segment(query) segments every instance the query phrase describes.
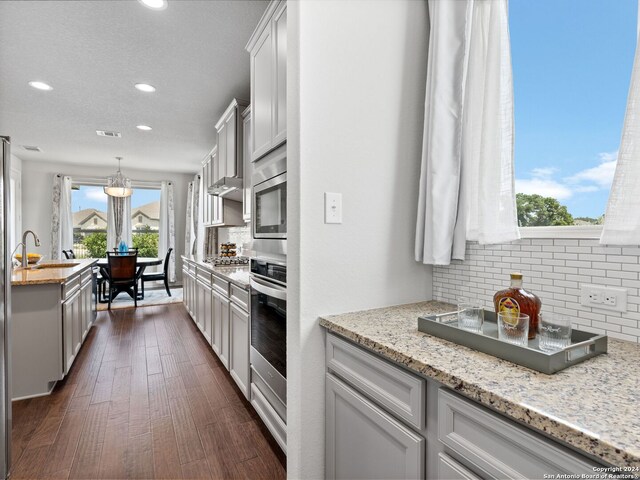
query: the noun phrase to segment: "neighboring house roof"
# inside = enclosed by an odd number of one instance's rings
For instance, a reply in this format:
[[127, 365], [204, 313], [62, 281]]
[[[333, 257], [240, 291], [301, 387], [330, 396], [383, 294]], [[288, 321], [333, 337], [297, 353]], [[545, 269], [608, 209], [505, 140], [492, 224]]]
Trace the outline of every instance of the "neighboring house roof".
[[134, 218], [141, 214], [152, 220], [159, 220], [159, 215], [160, 203], [159, 201], [155, 201], [132, 209], [132, 218]]
[[73, 213], [73, 227], [78, 228], [93, 216], [97, 216], [98, 217], [105, 222], [107, 221], [106, 213], [92, 208], [87, 209], [83, 209]]
[[[137, 216], [142, 215], [151, 220], [159, 221], [159, 217], [160, 201], [155, 201], [132, 209], [131, 217], [137, 224]], [[107, 222], [107, 216], [106, 212], [101, 211], [91, 208], [87, 209], [83, 209], [73, 213], [73, 228], [81, 228], [81, 226], [94, 216], [96, 216], [105, 222]]]

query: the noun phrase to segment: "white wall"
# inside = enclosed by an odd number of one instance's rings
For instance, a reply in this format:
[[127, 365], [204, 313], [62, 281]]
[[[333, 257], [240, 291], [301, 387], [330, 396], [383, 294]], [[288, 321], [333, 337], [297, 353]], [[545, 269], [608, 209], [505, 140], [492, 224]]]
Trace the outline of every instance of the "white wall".
[[[422, 137], [428, 30], [426, 2], [409, 0], [349, 1], [308, 0], [304, 2], [288, 2], [288, 210], [288, 319], [288, 474], [290, 478], [324, 478], [324, 333], [318, 325], [318, 315], [337, 313], [431, 299], [431, 270], [413, 260], [415, 226]], [[340, 226], [323, 224], [323, 192], [343, 193], [343, 222]]]
[[[52, 194], [53, 176], [58, 173], [72, 176], [99, 177], [106, 177], [115, 173], [115, 168], [110, 164], [104, 167], [88, 166], [47, 162], [22, 161], [22, 226], [23, 230], [31, 229], [37, 233], [41, 241], [41, 247], [36, 250], [50, 258], [50, 241], [52, 206]], [[153, 171], [144, 171], [125, 168], [123, 173], [133, 180], [146, 181], [156, 181], [171, 180], [174, 184], [175, 219], [176, 243], [175, 247], [176, 255], [176, 269], [177, 281], [181, 282], [182, 263], [180, 255], [184, 252], [184, 240], [186, 209], [186, 199], [188, 182], [193, 179], [193, 174], [182, 174], [173, 172], [169, 174]], [[29, 248], [31, 252], [33, 247], [30, 243]]]

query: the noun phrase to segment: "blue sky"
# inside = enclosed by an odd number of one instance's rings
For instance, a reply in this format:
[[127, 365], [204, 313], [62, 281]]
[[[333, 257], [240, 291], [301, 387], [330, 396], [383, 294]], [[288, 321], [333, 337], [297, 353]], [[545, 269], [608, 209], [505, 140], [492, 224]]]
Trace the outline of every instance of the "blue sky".
[[556, 197], [575, 216], [597, 217], [604, 213], [615, 166], [616, 153], [619, 145], [636, 43], [637, 13], [637, 0], [510, 0], [509, 9], [515, 104], [515, 151], [516, 191]]
[[[103, 187], [81, 186], [79, 190], [72, 190], [72, 211], [75, 212], [83, 209], [92, 208], [106, 212], [107, 208], [107, 197], [103, 190]], [[132, 208], [134, 208], [160, 199], [160, 190], [156, 189], [142, 189], [138, 188], [133, 190], [132, 201]]]

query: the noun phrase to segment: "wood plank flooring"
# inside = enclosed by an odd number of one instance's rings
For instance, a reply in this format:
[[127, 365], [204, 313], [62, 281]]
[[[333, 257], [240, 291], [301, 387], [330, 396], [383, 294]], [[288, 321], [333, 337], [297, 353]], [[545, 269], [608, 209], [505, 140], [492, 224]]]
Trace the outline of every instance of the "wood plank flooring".
[[12, 462], [12, 479], [128, 479], [282, 479], [286, 477], [284, 455], [229, 375], [193, 324], [182, 303], [101, 312], [66, 379], [59, 383], [51, 395], [13, 403]]

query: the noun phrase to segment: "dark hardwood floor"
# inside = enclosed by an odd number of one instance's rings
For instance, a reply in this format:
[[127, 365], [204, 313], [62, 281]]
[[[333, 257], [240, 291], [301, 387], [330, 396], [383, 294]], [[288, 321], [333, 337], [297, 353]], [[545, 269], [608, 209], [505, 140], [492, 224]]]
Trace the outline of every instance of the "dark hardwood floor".
[[194, 325], [182, 304], [101, 311], [66, 380], [58, 383], [52, 395], [13, 403], [12, 478], [117, 479], [134, 478], [183, 479], [277, 479], [286, 477], [284, 455]]

